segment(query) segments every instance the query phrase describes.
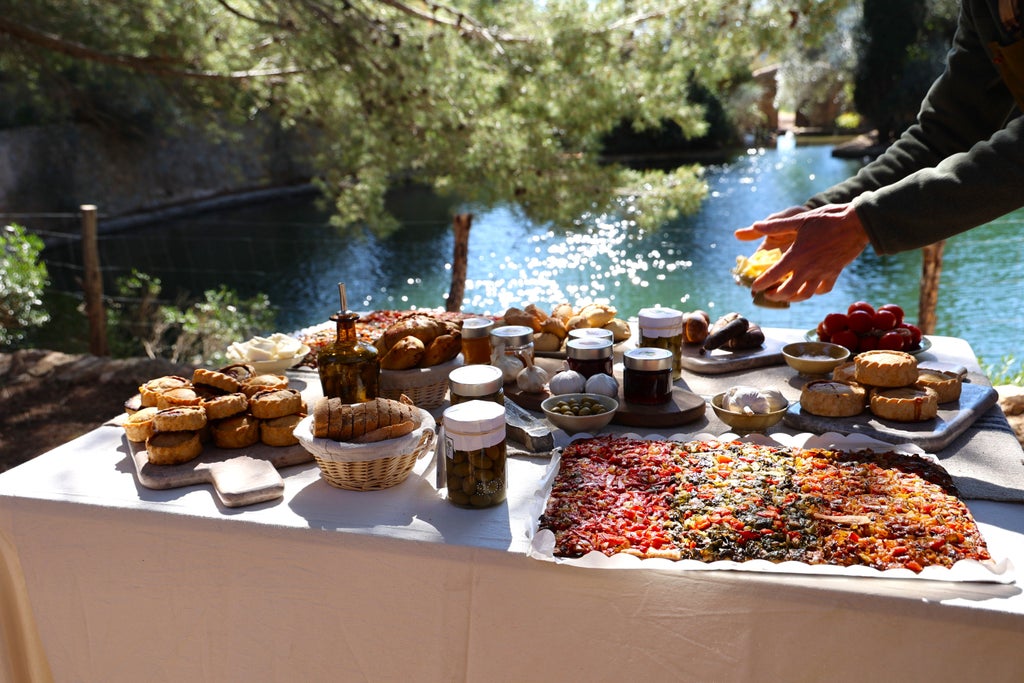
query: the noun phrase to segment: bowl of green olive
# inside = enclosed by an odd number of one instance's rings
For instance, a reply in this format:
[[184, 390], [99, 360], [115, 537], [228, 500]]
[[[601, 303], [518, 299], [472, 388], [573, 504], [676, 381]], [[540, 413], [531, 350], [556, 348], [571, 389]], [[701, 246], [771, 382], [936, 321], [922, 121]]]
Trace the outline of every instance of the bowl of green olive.
[[548, 420], [555, 426], [570, 434], [583, 432], [596, 433], [610, 423], [619, 405], [616, 399], [604, 395], [588, 393], [573, 393], [552, 396], [541, 402], [541, 407]]

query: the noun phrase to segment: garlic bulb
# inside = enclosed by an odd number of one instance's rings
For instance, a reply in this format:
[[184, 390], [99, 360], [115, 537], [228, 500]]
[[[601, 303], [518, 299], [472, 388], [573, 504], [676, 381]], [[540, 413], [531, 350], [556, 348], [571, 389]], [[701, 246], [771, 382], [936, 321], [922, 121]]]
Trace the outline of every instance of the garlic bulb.
[[585, 387], [585, 392], [603, 395], [611, 397], [617, 397], [618, 393], [618, 382], [611, 376], [603, 373], [599, 373], [591, 376], [586, 382]]
[[543, 391], [545, 386], [548, 382], [548, 373], [542, 368], [536, 365], [528, 365], [519, 372], [516, 377], [516, 381], [518, 388], [522, 391], [529, 393], [539, 393]]
[[501, 354], [492, 358], [492, 364], [502, 370], [503, 378], [503, 382], [508, 383], [516, 381], [518, 375], [524, 368], [524, 363], [515, 356]]
[[560, 395], [572, 393], [581, 393], [585, 391], [586, 379], [581, 373], [571, 370], [562, 370], [554, 375], [550, 380], [549, 385], [550, 392], [554, 395]]
[[732, 412], [751, 414], [764, 414], [780, 410], [789, 404], [781, 393], [772, 389], [761, 389], [754, 387], [741, 385], [732, 387], [724, 394], [722, 401], [722, 407]]

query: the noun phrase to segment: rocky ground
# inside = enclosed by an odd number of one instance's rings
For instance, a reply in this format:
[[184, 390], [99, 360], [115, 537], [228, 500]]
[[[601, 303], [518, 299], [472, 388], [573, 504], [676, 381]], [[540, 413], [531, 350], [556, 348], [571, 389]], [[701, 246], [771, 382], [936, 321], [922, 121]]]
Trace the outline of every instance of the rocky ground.
[[[165, 361], [143, 358], [121, 359], [100, 358], [86, 355], [72, 355], [42, 350], [23, 350], [0, 355], [0, 472], [8, 469], [90, 431], [122, 411], [125, 400], [136, 393], [140, 384], [155, 377], [173, 373], [190, 378], [192, 369]], [[1024, 445], [1024, 386], [999, 386], [1000, 402], [1020, 440]]]
[[191, 376], [191, 368], [176, 365], [164, 360], [153, 360], [146, 358], [114, 359], [83, 355], [72, 355], [42, 350], [22, 350], [0, 355], [0, 471], [4, 471], [68, 441], [88, 432], [122, 411], [125, 400], [136, 393], [140, 384], [154, 377], [170, 374]]

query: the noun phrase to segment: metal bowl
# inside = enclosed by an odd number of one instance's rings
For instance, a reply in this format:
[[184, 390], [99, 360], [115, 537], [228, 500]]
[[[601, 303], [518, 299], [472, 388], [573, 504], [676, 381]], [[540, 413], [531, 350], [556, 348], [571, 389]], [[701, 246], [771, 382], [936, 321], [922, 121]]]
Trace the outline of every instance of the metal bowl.
[[846, 347], [831, 343], [816, 341], [806, 341], [787, 344], [782, 349], [783, 356], [787, 364], [801, 374], [806, 375], [826, 375], [849, 358], [851, 352]]
[[723, 399], [726, 392], [722, 392], [712, 397], [710, 402], [714, 412], [723, 422], [733, 429], [744, 432], [756, 432], [765, 431], [779, 422], [785, 414], [789, 406], [789, 401], [784, 407], [768, 413], [758, 414], [750, 414], [731, 411], [723, 407]]

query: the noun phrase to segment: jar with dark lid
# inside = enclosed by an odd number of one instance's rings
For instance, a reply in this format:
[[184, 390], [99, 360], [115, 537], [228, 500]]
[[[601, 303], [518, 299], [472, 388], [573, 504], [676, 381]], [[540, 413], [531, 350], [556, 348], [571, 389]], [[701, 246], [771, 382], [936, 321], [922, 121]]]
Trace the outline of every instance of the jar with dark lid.
[[492, 401], [471, 400], [446, 408], [443, 415], [445, 466], [445, 478], [447, 489], [447, 500], [455, 506], [467, 508], [488, 508], [499, 504], [507, 498], [507, 465], [505, 407]]
[[490, 333], [494, 325], [493, 321], [485, 318], [469, 318], [462, 322], [461, 334], [463, 359], [466, 365], [481, 364], [489, 364], [491, 359], [491, 348]]
[[486, 400], [504, 405], [503, 377], [501, 369], [490, 365], [468, 365], [455, 368], [449, 375], [450, 399], [451, 406], [470, 400]]
[[650, 347], [668, 349], [672, 354], [672, 377], [678, 379], [681, 375], [681, 356], [683, 344], [683, 312], [669, 308], [655, 307], [642, 309], [638, 315], [639, 341], [639, 347]]
[[533, 328], [525, 326], [508, 325], [491, 329], [490, 336], [492, 348], [491, 364], [502, 368], [505, 383], [514, 382], [520, 370], [529, 365], [533, 365], [534, 355]]
[[610, 340], [597, 337], [583, 337], [568, 340], [566, 344], [567, 363], [570, 369], [575, 371], [587, 378], [597, 374], [613, 375], [613, 359], [612, 344]]
[[595, 338], [608, 339], [614, 343], [614, 335], [612, 331], [604, 328], [584, 328], [576, 328], [568, 332], [568, 337], [572, 339], [579, 338]]
[[648, 347], [640, 347], [627, 351], [623, 356], [623, 397], [626, 402], [647, 405], [658, 405], [671, 401], [673, 387], [672, 372], [673, 363], [672, 352], [667, 349]]

